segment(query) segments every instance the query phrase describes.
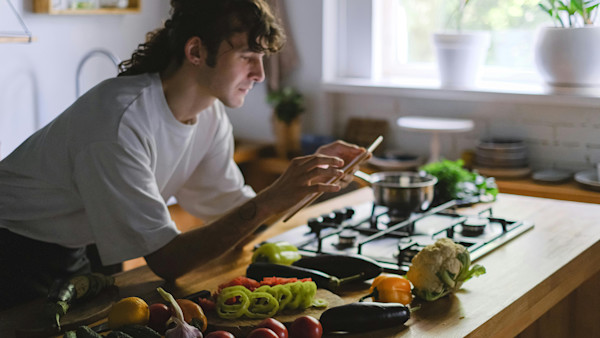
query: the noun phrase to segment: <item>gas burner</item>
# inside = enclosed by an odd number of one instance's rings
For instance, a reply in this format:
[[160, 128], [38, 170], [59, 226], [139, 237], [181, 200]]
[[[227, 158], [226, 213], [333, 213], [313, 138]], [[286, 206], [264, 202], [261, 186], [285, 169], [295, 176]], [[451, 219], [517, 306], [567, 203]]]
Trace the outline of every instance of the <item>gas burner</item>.
[[485, 228], [490, 222], [488, 218], [484, 218], [468, 217], [461, 225], [462, 227], [461, 234], [465, 236], [472, 237], [481, 236], [484, 232]]
[[354, 247], [360, 234], [358, 231], [349, 229], [348, 229], [341, 231], [338, 235], [338, 242], [336, 246], [338, 249], [345, 248]]
[[387, 272], [403, 274], [407, 272], [413, 257], [423, 248], [444, 237], [449, 238], [462, 245], [470, 252], [472, 262], [533, 227], [531, 222], [509, 220], [492, 216], [491, 207], [485, 209], [477, 215], [462, 215], [456, 201], [450, 201], [421, 213], [414, 213], [407, 216], [401, 212], [391, 210], [373, 203], [366, 203], [333, 211], [308, 220], [306, 225], [302, 225], [269, 240], [273, 242], [278, 241], [286, 241], [298, 247], [300, 253], [306, 256], [312, 256], [320, 254], [357, 254], [377, 260]]

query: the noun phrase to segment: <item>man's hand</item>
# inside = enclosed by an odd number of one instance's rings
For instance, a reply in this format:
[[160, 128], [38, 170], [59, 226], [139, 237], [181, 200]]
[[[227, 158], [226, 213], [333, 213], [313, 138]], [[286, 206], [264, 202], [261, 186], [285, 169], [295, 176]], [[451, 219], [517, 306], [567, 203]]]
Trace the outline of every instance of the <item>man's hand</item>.
[[[307, 196], [314, 193], [329, 192], [336, 192], [347, 185], [352, 181], [355, 168], [345, 175], [342, 170], [345, 164], [364, 153], [366, 149], [341, 141], [337, 141], [320, 147], [315, 154], [294, 158], [286, 170], [274, 183], [259, 194], [259, 201], [268, 204], [273, 213], [281, 213], [295, 205]], [[338, 177], [342, 178], [335, 183], [326, 183]]]
[[[344, 161], [344, 166], [355, 158], [366, 152], [366, 149], [340, 140], [334, 142], [320, 147], [316, 152], [318, 154], [333, 156], [340, 158]], [[338, 183], [342, 188], [347, 186], [348, 184], [352, 182], [354, 173], [358, 170], [359, 162], [357, 165], [341, 179]], [[369, 154], [364, 160], [368, 160], [373, 155]]]

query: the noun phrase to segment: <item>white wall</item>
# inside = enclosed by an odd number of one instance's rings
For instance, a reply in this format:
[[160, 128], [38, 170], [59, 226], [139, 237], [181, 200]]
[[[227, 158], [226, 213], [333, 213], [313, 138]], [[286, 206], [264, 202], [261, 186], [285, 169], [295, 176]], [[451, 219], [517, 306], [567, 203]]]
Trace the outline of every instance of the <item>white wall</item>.
[[[95, 48], [103, 48], [109, 50], [120, 59], [128, 58], [138, 44], [144, 41], [146, 32], [159, 27], [168, 16], [169, 2], [165, 0], [142, 0], [142, 10], [139, 14], [123, 15], [51, 15], [32, 13], [32, 0], [11, 0], [23, 18], [37, 40], [29, 44], [0, 44], [0, 157], [4, 157], [29, 135], [33, 131], [49, 122], [71, 104], [75, 98], [75, 74], [78, 63], [87, 52]], [[103, 79], [116, 75], [116, 69], [107, 58], [93, 57], [84, 66], [81, 76], [82, 92]], [[4, 0], [0, 4], [0, 31], [12, 24], [11, 31], [20, 29]]]

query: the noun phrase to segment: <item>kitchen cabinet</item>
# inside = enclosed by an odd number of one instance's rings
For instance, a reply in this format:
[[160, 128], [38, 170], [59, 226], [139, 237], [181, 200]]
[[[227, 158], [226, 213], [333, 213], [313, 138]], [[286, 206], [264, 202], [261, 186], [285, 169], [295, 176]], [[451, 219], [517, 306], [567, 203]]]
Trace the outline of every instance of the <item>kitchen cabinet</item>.
[[[466, 283], [461, 291], [432, 303], [425, 303], [404, 326], [346, 337], [512, 337], [583, 337], [600, 336], [600, 294], [596, 291], [600, 277], [600, 228], [598, 224], [600, 205], [515, 195], [500, 194], [494, 205], [494, 216], [528, 220], [535, 224], [534, 228], [479, 259], [477, 263], [486, 267], [487, 273]], [[371, 201], [373, 197], [369, 187], [305, 208], [287, 223], [280, 222], [267, 229], [239, 250], [234, 250], [178, 279], [175, 283], [165, 283], [144, 266], [115, 275], [121, 297], [138, 296], [149, 302], [161, 301], [155, 287], [162, 285], [178, 297], [206, 289], [215, 290], [220, 283], [244, 274], [251, 257], [254, 245], [303, 224], [307, 219], [335, 209]], [[14, 327], [30, 324], [32, 313], [41, 300], [0, 313], [0, 337], [14, 337]], [[347, 302], [356, 301], [368, 291], [368, 282], [339, 291], [339, 295]]]
[[33, 7], [33, 11], [36, 13], [41, 13], [53, 15], [106, 15], [129, 14], [134, 14], [140, 12], [141, 8], [141, 0], [129, 0], [127, 8], [107, 8], [85, 9], [71, 9], [67, 8], [63, 9], [54, 9], [52, 6], [52, 0], [34, 0]]

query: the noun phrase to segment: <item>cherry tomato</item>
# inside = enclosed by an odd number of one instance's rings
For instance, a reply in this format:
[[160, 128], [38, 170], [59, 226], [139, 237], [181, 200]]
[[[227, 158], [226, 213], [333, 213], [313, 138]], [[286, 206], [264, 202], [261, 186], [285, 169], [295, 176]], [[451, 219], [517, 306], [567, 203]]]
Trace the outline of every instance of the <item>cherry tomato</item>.
[[267, 328], [271, 330], [280, 338], [288, 338], [288, 331], [284, 324], [283, 324], [279, 321], [273, 318], [266, 318], [257, 325], [258, 328]]
[[217, 331], [214, 331], [206, 335], [205, 338], [235, 338], [235, 336], [229, 332], [221, 330]]
[[278, 338], [277, 334], [273, 331], [271, 329], [265, 328], [257, 328], [250, 332], [247, 338]]
[[150, 314], [149, 319], [148, 326], [158, 332], [164, 334], [166, 327], [166, 321], [170, 318], [172, 314], [170, 309], [167, 305], [160, 303], [154, 303], [149, 306], [149, 310]]
[[303, 316], [296, 319], [291, 325], [289, 331], [289, 338], [321, 338], [323, 333], [322, 325], [318, 320], [313, 317], [309, 316]]

